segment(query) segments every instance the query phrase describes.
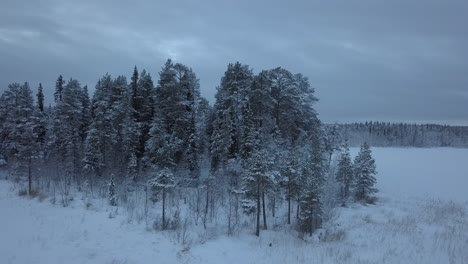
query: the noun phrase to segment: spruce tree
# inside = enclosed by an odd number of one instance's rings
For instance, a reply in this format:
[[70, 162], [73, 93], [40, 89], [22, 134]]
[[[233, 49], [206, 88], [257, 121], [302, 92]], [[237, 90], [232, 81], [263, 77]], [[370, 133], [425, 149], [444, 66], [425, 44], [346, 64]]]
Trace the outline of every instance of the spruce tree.
[[57, 80], [54, 94], [54, 98], [56, 103], [62, 101], [62, 93], [64, 88], [65, 82], [63, 79], [62, 75], [60, 75]]
[[103, 159], [102, 154], [100, 150], [101, 143], [100, 141], [101, 137], [99, 136], [99, 132], [96, 128], [94, 122], [90, 129], [87, 137], [85, 143], [84, 159], [83, 160], [84, 166], [83, 168], [86, 173], [92, 176], [101, 176], [102, 174], [104, 164], [103, 163]]
[[8, 89], [3, 92], [0, 98], [0, 125], [1, 129], [0, 133], [1, 137], [0, 139], [2, 156], [8, 161], [14, 158], [16, 151], [16, 136], [15, 129], [18, 117], [17, 98], [19, 98], [20, 89], [21, 85], [18, 83], [13, 83], [8, 85]]
[[61, 100], [57, 102], [57, 106], [54, 108], [51, 138], [49, 141], [50, 147], [50, 157], [57, 159], [61, 175], [66, 176], [67, 181], [75, 180], [79, 181], [81, 176], [83, 153], [83, 143], [81, 139], [79, 130], [82, 120], [82, 105], [80, 99], [82, 92], [81, 84], [76, 79], [70, 79], [70, 80], [61, 92]]
[[39, 85], [37, 95], [36, 93], [37, 99], [37, 111], [35, 111], [34, 117], [35, 121], [34, 132], [35, 133], [37, 137], [37, 141], [42, 152], [46, 151], [45, 150], [46, 137], [47, 129], [47, 115], [44, 110], [44, 97], [42, 84], [40, 83]]
[[335, 125], [329, 125], [325, 126], [323, 130], [324, 140], [324, 148], [328, 155], [328, 164], [330, 167], [332, 156], [335, 152], [339, 150], [342, 141], [341, 136], [339, 132], [337, 124], [333, 124]]
[[375, 160], [373, 159], [370, 147], [366, 142], [361, 147], [360, 151], [356, 157], [354, 163], [354, 176], [355, 180], [354, 193], [355, 198], [357, 201], [370, 202], [372, 197], [377, 191], [375, 187], [376, 181], [375, 174], [376, 176], [376, 167]]
[[[174, 165], [186, 170], [191, 177], [187, 180], [187, 184], [196, 184], [199, 175], [200, 147], [200, 132], [196, 130], [201, 127], [196, 123], [200, 118], [198, 109], [200, 97], [199, 86], [199, 82], [194, 72], [186, 66], [178, 63], [174, 65], [171, 60], [168, 60], [160, 73], [160, 77], [156, 91], [156, 108], [150, 132], [150, 139], [147, 143], [147, 157], [154, 162], [161, 162], [161, 157], [164, 163], [170, 160]], [[172, 156], [164, 158], [159, 154], [163, 152], [173, 155]], [[154, 164], [164, 167], [169, 165], [158, 164]]]
[[[131, 99], [131, 105], [134, 110], [135, 108], [135, 114], [139, 114], [138, 113], [139, 108], [138, 107], [139, 103], [137, 99], [138, 95], [138, 82], [139, 74], [136, 66], [135, 65], [134, 70], [131, 79], [130, 87]], [[136, 115], [135, 118], [138, 118]]]
[[253, 79], [253, 74], [249, 66], [237, 62], [234, 64], [229, 64], [215, 95], [216, 100], [214, 107], [215, 119], [213, 123], [213, 130], [211, 140], [212, 167], [217, 169], [219, 165], [223, 165], [230, 159], [235, 159], [240, 156], [242, 139], [241, 138], [242, 133], [241, 129], [242, 119], [242, 112], [247, 102], [247, 94], [251, 87]]
[[42, 84], [40, 83], [38, 88], [37, 97], [37, 101], [38, 109], [40, 112], [44, 112], [44, 97]]
[[350, 191], [351, 185], [353, 181], [353, 163], [352, 163], [348, 145], [346, 144], [343, 149], [340, 155], [338, 163], [338, 169], [336, 175], [336, 181], [338, 182], [340, 191], [339, 196], [340, 201], [344, 204], [350, 196]]
[[91, 103], [88, 92], [88, 88], [86, 84], [80, 94], [81, 107], [82, 109], [80, 126], [79, 131], [80, 136], [83, 143], [84, 143], [87, 136], [88, 131], [92, 121]]
[[15, 156], [17, 161], [17, 165], [14, 169], [18, 176], [27, 175], [28, 181], [28, 194], [31, 195], [32, 191], [32, 172], [34, 160], [38, 158], [39, 150], [38, 144], [36, 140], [37, 138], [34, 132], [35, 125], [33, 116], [34, 110], [32, 93], [28, 83], [26, 83], [20, 87], [18, 92], [17, 103], [17, 121], [15, 125], [15, 139], [16, 151]]
[[311, 158], [310, 162], [306, 168], [303, 180], [301, 194], [299, 218], [299, 225], [301, 232], [308, 233], [311, 235], [314, 230], [320, 227], [323, 215], [321, 195], [322, 197], [323, 185], [325, 180], [326, 164], [325, 152], [323, 148], [323, 144], [319, 136], [317, 135], [312, 138], [313, 148], [311, 152]]

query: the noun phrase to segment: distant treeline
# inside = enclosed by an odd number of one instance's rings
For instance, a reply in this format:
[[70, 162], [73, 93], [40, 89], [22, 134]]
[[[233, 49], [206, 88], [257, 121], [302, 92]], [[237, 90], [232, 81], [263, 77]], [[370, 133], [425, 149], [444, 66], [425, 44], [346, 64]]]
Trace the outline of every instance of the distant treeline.
[[403, 147], [468, 147], [468, 126], [455, 126], [431, 124], [415, 124], [401, 123], [373, 122], [343, 124], [327, 125], [327, 126], [336, 128], [343, 139], [347, 139], [350, 146], [358, 146], [367, 141], [371, 146], [379, 146], [384, 147], [388, 146]]

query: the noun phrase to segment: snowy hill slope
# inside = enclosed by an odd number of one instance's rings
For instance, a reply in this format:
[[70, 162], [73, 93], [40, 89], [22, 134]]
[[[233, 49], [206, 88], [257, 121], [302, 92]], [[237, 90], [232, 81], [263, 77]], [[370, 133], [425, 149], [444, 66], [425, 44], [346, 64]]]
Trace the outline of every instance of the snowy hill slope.
[[286, 230], [262, 232], [260, 239], [246, 232], [232, 237], [222, 236], [206, 241], [192, 243], [190, 247], [181, 245], [173, 232], [157, 232], [145, 230], [144, 226], [128, 222], [122, 214], [110, 218], [110, 209], [104, 205], [97, 210], [87, 210], [82, 206], [73, 205], [66, 208], [50, 204], [47, 199], [43, 201], [19, 197], [12, 183], [0, 180], [0, 263], [238, 263], [465, 263], [468, 258], [468, 193], [466, 189], [468, 166], [468, 150], [452, 149], [379, 149], [373, 149], [378, 171], [379, 203], [369, 206], [354, 205], [349, 208], [338, 208], [332, 221], [326, 224], [321, 234], [321, 241], [314, 237], [305, 242]]

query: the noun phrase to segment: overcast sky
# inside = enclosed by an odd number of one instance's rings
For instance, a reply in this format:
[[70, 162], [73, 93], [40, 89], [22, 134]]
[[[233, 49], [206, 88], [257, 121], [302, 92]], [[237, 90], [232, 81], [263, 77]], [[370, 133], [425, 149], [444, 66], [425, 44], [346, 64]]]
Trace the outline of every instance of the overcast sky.
[[165, 60], [169, 58], [192, 67], [200, 79], [202, 94], [213, 103], [214, 94], [228, 63], [238, 61], [250, 65], [255, 72], [280, 66], [294, 72], [308, 76], [320, 100], [317, 107], [320, 116], [325, 122], [367, 120], [408, 121], [468, 124], [468, 1], [426, 0], [289, 1], [189, 0], [168, 1], [84, 0], [74, 1], [52, 0], [0, 0], [0, 85], [4, 90], [9, 83], [29, 81], [34, 89], [41, 81], [50, 97], [56, 79], [60, 73], [67, 79], [74, 77], [91, 88], [106, 71], [115, 76], [122, 74], [130, 77], [134, 65], [149, 70], [155, 82]]

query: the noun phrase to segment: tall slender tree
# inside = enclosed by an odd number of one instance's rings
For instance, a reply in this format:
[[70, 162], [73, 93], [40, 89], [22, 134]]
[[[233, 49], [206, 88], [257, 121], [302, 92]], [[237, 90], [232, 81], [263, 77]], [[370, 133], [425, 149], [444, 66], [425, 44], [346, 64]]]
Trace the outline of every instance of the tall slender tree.
[[350, 191], [351, 185], [353, 181], [353, 163], [352, 163], [348, 145], [346, 144], [343, 149], [340, 155], [338, 163], [338, 169], [336, 175], [336, 181], [338, 182], [340, 190], [339, 197], [343, 205], [350, 196]]
[[60, 75], [57, 80], [55, 89], [54, 98], [56, 103], [60, 101], [62, 101], [62, 93], [64, 88], [65, 82], [63, 79], [62, 75]]
[[37, 101], [38, 109], [40, 112], [44, 112], [44, 97], [42, 84], [40, 83], [38, 88], [37, 97]]

